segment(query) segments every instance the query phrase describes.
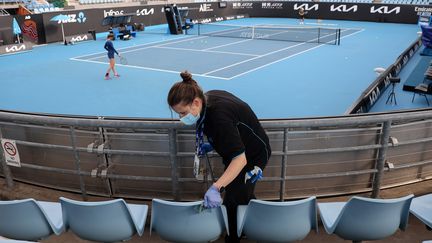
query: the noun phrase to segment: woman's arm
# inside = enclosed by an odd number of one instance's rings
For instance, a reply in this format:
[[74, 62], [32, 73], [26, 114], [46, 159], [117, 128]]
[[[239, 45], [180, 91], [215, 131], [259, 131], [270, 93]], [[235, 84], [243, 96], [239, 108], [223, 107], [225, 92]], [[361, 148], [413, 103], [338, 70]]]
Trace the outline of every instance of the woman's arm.
[[220, 191], [220, 187], [225, 187], [231, 183], [239, 174], [246, 165], [248, 163], [247, 162], [245, 154], [244, 152], [233, 159], [227, 168], [221, 176], [214, 184]]

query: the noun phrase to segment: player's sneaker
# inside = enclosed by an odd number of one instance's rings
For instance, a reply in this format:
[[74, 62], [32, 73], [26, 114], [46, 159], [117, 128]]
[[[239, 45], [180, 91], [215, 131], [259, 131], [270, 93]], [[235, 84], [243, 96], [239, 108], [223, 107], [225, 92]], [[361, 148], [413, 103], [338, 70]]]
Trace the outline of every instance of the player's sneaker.
[[106, 80], [110, 80], [111, 79], [110, 76], [105, 76], [104, 80], [105, 79]]
[[115, 76], [113, 77], [119, 78], [120, 76], [118, 73], [113, 75]]

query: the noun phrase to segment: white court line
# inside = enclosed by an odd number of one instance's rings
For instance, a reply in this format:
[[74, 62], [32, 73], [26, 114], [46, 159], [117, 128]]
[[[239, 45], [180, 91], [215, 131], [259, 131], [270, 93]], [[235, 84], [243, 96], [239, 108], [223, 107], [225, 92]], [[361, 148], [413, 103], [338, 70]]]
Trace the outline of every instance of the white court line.
[[[273, 64], [290, 58], [306, 52], [317, 48], [322, 46], [326, 44], [322, 44], [320, 45], [319, 45], [310, 49], [297, 53], [281, 59], [266, 64], [252, 69], [242, 73], [236, 75], [229, 78], [229, 80], [230, 80], [237, 77], [241, 76], [248, 73], [262, 68]], [[354, 35], [361, 32], [365, 30], [366, 29], [362, 29], [357, 32], [341, 37], [341, 39], [348, 37], [352, 35]]]
[[[178, 38], [170, 40], [167, 40], [157, 41], [141, 44], [133, 46], [119, 48], [116, 50], [123, 50], [141, 46], [152, 45], [152, 44], [168, 42], [170, 43], [165, 43], [167, 44], [176, 43], [178, 42], [169, 42], [171, 41], [182, 40], [184, 41], [185, 39], [189, 40], [193, 40], [197, 38], [198, 37], [190, 38], [190, 36], [186, 36], [184, 37]], [[83, 55], [70, 58], [72, 61], [72, 59], [76, 59], [99, 54], [106, 54], [106, 52], [96, 52], [98, 53], [94, 53]], [[205, 37], [200, 37], [203, 38]], [[102, 57], [104, 56], [99, 56]], [[135, 48], [134, 50], [136, 50]], [[128, 52], [130, 52], [129, 50]]]
[[[228, 78], [221, 77], [209, 75], [209, 74], [220, 70], [214, 70], [203, 74], [193, 74], [193, 75], [202, 77], [206, 77], [225, 80], [230, 80], [237, 77], [245, 74], [259, 69], [278, 62], [292, 57], [297, 55], [322, 46], [326, 44], [322, 44], [315, 47], [295, 54], [258, 67], [239, 74]], [[129, 65], [115, 64], [121, 66], [134, 68], [147, 70], [165, 72], [179, 74], [177, 73], [181, 71], [176, 71], [161, 69]], [[232, 65], [222, 68], [221, 70], [241, 63], [249, 61], [275, 53], [281, 51], [297, 46], [308, 43], [302, 43], [275, 51], [268, 53], [264, 55], [257, 56], [251, 59]], [[70, 60], [93, 63], [102, 64], [106, 65], [108, 63], [104, 62], [95, 61], [80, 59], [76, 59], [80, 57], [76, 57], [74, 58], [70, 58]], [[208, 38], [210, 36], [200, 36], [202, 37], [190, 38], [191, 39], [180, 38], [183, 40], [179, 42], [190, 40], [192, 40], [204, 38]], [[365, 29], [355, 29], [359, 31], [342, 37], [340, 38], [342, 39], [361, 32]], [[173, 43], [172, 42], [164, 44], [155, 46], [151, 46], [146, 48], [140, 48], [145, 49], [152, 47], [160, 47], [166, 45]], [[353, 30], [351, 29], [346, 29], [342, 31]], [[157, 43], [165, 42], [166, 41], [154, 42]], [[244, 41], [254, 40], [252, 39], [248, 39]], [[162, 47], [165, 48], [171, 48], [169, 47]], [[151, 43], [147, 43], [146, 45]], [[85, 55], [88, 56], [90, 55]], [[79, 56], [82, 57], [84, 56]]]
[[[116, 64], [116, 66], [120, 66], [133, 68], [147, 70], [163, 72], [179, 74], [181, 71], [176, 71], [163, 69], [159, 69], [155, 68], [145, 67], [130, 65]], [[70, 60], [93, 63], [106, 65], [109, 63], [98, 61], [94, 61], [86, 59], [78, 59], [70, 58]], [[194, 76], [205, 77], [219, 79], [225, 80], [229, 80], [231, 78], [226, 78], [208, 75], [202, 74], [197, 74], [193, 73]]]
[[[302, 45], [309, 43], [311, 42], [304, 42], [306, 43], [301, 43], [291, 46], [273, 51], [266, 54], [262, 55], [246, 60], [221, 68], [205, 73], [203, 74], [205, 75], [229, 68], [244, 63], [257, 59], [270, 55], [275, 53], [289, 49]], [[316, 38], [312, 40], [311, 41], [318, 39]], [[348, 30], [343, 30], [346, 31]], [[342, 30], [341, 32], [343, 32]], [[320, 44], [319, 46], [321, 46]]]
[[245, 39], [247, 40], [243, 40], [235, 42], [230, 43], [217, 46], [209, 48], [204, 49], [202, 50], [206, 51], [222, 47], [231, 45], [240, 43], [245, 42], [252, 40], [253, 39]]
[[[153, 45], [140, 48], [132, 49], [134, 50], [124, 51], [120, 53], [127, 53], [136, 51], [141, 50], [147, 49], [164, 46], [167, 45], [178, 43], [187, 41], [201, 39], [205, 38], [209, 38], [209, 36], [198, 36], [200, 37], [188, 38], [190, 39], [181, 38], [181, 40], [177, 41], [175, 41], [158, 45]], [[105, 56], [95, 56], [97, 57], [89, 58], [88, 59], [88, 60], [92, 60], [104, 57]]]
[[179, 50], [190, 51], [202, 52], [215, 53], [227, 54], [234, 55], [252, 56], [255, 57], [260, 55], [249, 54], [241, 53], [232, 52], [216, 51], [209, 51], [205, 49], [193, 49], [183, 48], [169, 47], [161, 46], [157, 46], [154, 48], [167, 49]]

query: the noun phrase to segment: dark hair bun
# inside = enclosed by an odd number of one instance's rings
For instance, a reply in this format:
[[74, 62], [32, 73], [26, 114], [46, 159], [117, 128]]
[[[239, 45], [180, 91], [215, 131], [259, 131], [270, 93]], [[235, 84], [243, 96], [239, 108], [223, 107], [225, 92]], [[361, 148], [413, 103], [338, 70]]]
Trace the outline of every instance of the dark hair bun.
[[183, 81], [184, 82], [188, 82], [193, 81], [192, 76], [192, 74], [187, 71], [182, 71], [184, 72], [181, 72], [180, 76], [182, 77]]

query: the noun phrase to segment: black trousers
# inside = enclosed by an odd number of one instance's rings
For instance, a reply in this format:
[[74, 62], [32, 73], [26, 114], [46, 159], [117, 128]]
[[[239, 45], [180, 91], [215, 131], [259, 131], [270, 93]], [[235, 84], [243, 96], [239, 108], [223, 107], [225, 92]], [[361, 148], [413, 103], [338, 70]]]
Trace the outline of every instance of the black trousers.
[[225, 243], [235, 243], [240, 242], [240, 237], [237, 236], [237, 205], [247, 205], [251, 199], [255, 199], [254, 191], [255, 187], [255, 183], [245, 182], [245, 174], [247, 170], [245, 167], [240, 173], [225, 189], [225, 194], [223, 203], [227, 210], [228, 221], [229, 227], [229, 234], [225, 238]]

